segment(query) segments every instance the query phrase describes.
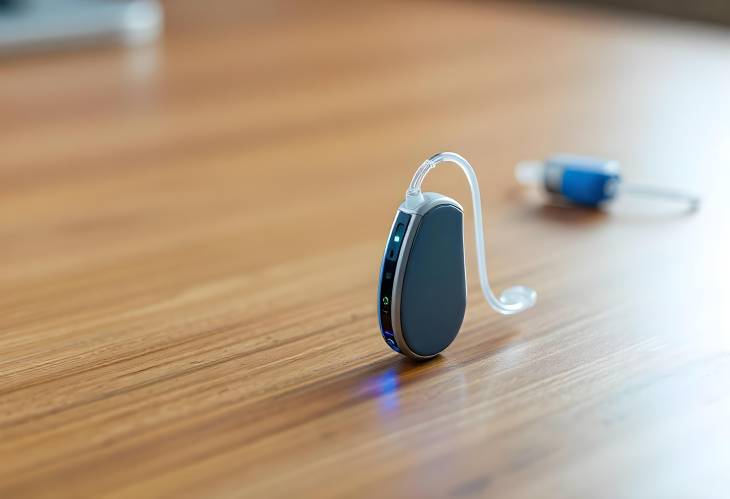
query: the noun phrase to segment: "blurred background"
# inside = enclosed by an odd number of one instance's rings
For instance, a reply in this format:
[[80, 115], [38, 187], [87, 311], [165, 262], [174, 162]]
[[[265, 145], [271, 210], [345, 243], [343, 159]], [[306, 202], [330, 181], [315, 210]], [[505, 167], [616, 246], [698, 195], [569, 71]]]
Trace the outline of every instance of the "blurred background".
[[[0, 497], [57, 496], [60, 489], [79, 496], [213, 496], [287, 497], [300, 488], [316, 498], [389, 488], [386, 496], [471, 496], [488, 487], [498, 497], [544, 497], [570, 488], [573, 497], [677, 497], [726, 497], [698, 492], [695, 486], [727, 482], [727, 410], [728, 348], [727, 227], [730, 139], [730, 0], [487, 1], [183, 0], [0, 0], [0, 397]], [[497, 287], [521, 283], [539, 290], [539, 307], [509, 320], [494, 314], [479, 296], [469, 213], [465, 214], [469, 307], [459, 339], [442, 359], [416, 366], [402, 362], [382, 343], [374, 310], [378, 267], [393, 216], [415, 169], [426, 157], [453, 149], [473, 162], [482, 190], [491, 278]], [[702, 210], [690, 216], [633, 209], [585, 210], [550, 206], [535, 190], [519, 189], [513, 174], [514, 164], [558, 152], [596, 155], [620, 160], [627, 179], [702, 193]], [[429, 173], [427, 187], [469, 204], [469, 190], [456, 167]], [[393, 468], [394, 456], [412, 459]]]
[[[155, 41], [162, 31], [163, 17], [163, 6], [156, 0], [67, 0], [63, 1], [41, 0], [0, 0], [0, 50], [6, 54], [60, 49], [115, 41], [130, 44], [138, 44]], [[730, 24], [730, 4], [721, 0], [699, 0], [688, 2], [676, 0], [558, 0], [564, 4], [590, 5], [673, 17], [722, 24]], [[265, 7], [258, 2], [240, 2], [252, 10], [267, 9], [275, 10], [283, 7], [278, 1]], [[213, 10], [218, 9], [214, 2], [209, 8]], [[173, 12], [179, 8], [172, 3]], [[249, 10], [249, 15], [257, 15]]]
[[642, 12], [673, 16], [680, 18], [693, 19], [715, 23], [725, 24], [730, 23], [730, 6], [724, 0], [702, 0], [689, 2], [678, 0], [566, 0], [575, 4], [590, 4], [601, 6], [624, 8], [638, 12]]
[[[723, 87], [730, 4], [724, 1], [488, 2], [376, 2], [377, 10], [357, 3], [276, 1], [160, 2], [145, 0], [1, 0], [0, 5], [0, 98], [4, 157], [0, 159], [0, 174], [21, 203], [61, 186], [55, 181], [77, 179], [92, 180], [124, 173], [176, 187], [156, 190], [156, 200], [137, 205], [139, 212], [160, 214], [128, 226], [129, 236], [176, 228], [171, 209], [195, 211], [203, 201], [223, 219], [268, 199], [263, 193], [275, 185], [295, 198], [302, 183], [288, 175], [293, 158], [319, 158], [305, 161], [310, 184], [346, 182], [348, 173], [369, 168], [383, 195], [397, 199], [412, 167], [433, 151], [448, 148], [491, 158], [489, 167], [507, 171], [518, 161], [564, 151], [595, 154], [619, 159], [633, 178], [701, 189], [719, 163], [712, 155], [724, 131]], [[68, 198], [69, 206], [79, 205], [78, 216], [116, 219], [132, 209], [121, 205], [93, 215], [95, 189]], [[499, 174], [485, 186], [485, 200], [499, 210], [512, 195], [513, 177]], [[106, 202], [140, 196], [131, 182], [109, 186]], [[6, 249], [23, 255], [40, 250], [24, 233]], [[435, 172], [462, 195], [459, 175]], [[261, 186], [240, 201], [236, 182]], [[53, 244], [75, 244], [58, 230]], [[205, 172], [218, 169], [222, 185]], [[55, 196], [47, 196], [47, 209], [53, 210]], [[707, 168], [700, 171], [687, 166], [704, 162]], [[312, 236], [301, 243], [317, 247]]]

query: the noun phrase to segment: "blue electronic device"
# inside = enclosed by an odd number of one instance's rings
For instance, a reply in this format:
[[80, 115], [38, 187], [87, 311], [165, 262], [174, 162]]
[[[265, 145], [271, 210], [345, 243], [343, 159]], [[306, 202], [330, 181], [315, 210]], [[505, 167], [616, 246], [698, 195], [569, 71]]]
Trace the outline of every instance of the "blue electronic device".
[[576, 205], [591, 208], [598, 208], [622, 194], [633, 194], [687, 203], [691, 211], [699, 207], [699, 197], [687, 193], [650, 186], [640, 186], [623, 182], [619, 172], [619, 163], [614, 160], [584, 156], [562, 154], [552, 156], [543, 161], [526, 161], [518, 164], [514, 173], [521, 184], [541, 184], [548, 193]]

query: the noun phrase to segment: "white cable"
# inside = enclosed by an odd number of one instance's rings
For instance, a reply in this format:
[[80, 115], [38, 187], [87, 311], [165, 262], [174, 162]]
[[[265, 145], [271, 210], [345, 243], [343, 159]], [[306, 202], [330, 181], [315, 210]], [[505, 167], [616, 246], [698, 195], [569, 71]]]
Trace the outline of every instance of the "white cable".
[[619, 194], [630, 194], [660, 199], [670, 201], [682, 202], [687, 204], [689, 211], [698, 211], [701, 201], [700, 197], [686, 192], [645, 185], [629, 184], [620, 183], [617, 188]]
[[505, 289], [499, 298], [494, 295], [489, 284], [487, 272], [484, 236], [480, 195], [477, 177], [472, 167], [466, 159], [454, 152], [441, 152], [424, 161], [415, 173], [406, 194], [406, 208], [416, 208], [423, 200], [421, 185], [427, 173], [441, 162], [452, 162], [459, 166], [467, 177], [471, 190], [474, 215], [474, 228], [477, 258], [481, 288], [488, 303], [498, 312], [507, 315], [519, 313], [535, 305], [537, 298], [537, 293], [530, 288], [523, 286], [515, 286]]

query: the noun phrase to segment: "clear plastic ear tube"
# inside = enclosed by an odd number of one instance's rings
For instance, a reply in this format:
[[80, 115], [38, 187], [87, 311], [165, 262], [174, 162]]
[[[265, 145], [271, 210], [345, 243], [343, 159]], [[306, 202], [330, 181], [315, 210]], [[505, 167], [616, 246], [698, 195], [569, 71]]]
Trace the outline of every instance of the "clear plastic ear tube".
[[476, 246], [476, 251], [481, 288], [484, 296], [493, 309], [502, 314], [509, 315], [519, 313], [535, 305], [537, 298], [537, 293], [532, 289], [521, 285], [510, 287], [504, 290], [498, 299], [495, 295], [490, 286], [488, 278], [480, 193], [477, 178], [473, 168], [465, 158], [453, 152], [443, 152], [435, 155], [423, 162], [414, 175], [406, 194], [405, 204], [407, 208], [415, 208], [424, 200], [421, 190], [421, 185], [428, 172], [441, 163], [450, 162], [459, 166], [466, 176], [471, 190], [474, 218], [474, 230]]

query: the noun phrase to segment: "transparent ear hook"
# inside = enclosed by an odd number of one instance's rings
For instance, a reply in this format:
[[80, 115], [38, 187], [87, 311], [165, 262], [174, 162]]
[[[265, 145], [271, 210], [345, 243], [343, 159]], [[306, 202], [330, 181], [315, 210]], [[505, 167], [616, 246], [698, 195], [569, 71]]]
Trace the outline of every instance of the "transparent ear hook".
[[523, 286], [514, 286], [504, 290], [499, 299], [495, 296], [489, 284], [487, 272], [480, 192], [476, 175], [472, 167], [466, 159], [454, 152], [443, 152], [435, 155], [423, 162], [414, 175], [406, 194], [405, 204], [407, 208], [416, 208], [424, 199], [421, 190], [421, 185], [425, 177], [430, 170], [442, 162], [452, 162], [459, 166], [467, 177], [471, 190], [474, 215], [474, 228], [479, 275], [482, 291], [487, 301], [493, 309], [502, 314], [509, 315], [519, 313], [535, 305], [537, 298], [537, 294], [533, 289]]

